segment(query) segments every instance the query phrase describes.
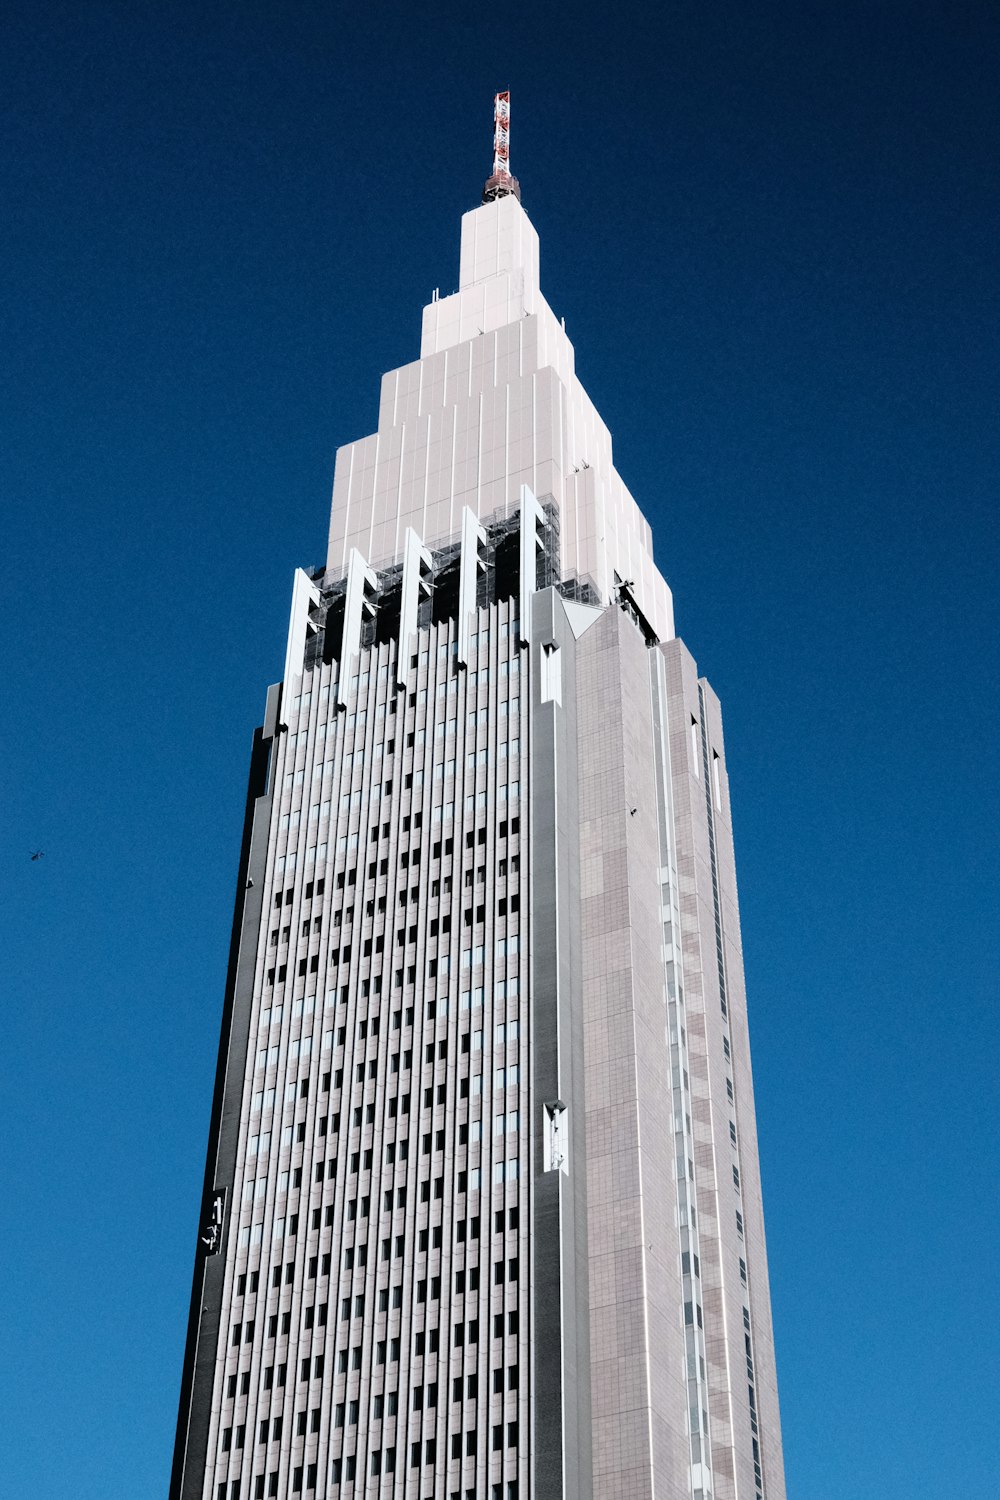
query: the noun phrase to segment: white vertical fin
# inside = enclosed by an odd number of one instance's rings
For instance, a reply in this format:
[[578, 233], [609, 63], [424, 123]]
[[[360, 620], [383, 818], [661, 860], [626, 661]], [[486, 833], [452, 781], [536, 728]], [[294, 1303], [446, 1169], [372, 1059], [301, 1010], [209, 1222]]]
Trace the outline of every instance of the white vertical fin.
[[291, 607], [283, 677], [282, 710], [281, 720], [285, 722], [284, 707], [289, 695], [293, 677], [301, 675], [302, 671], [306, 639], [310, 631], [309, 609], [312, 604], [318, 603], [320, 597], [318, 588], [302, 569], [295, 569]]
[[405, 686], [408, 661], [412, 639], [417, 632], [419, 603], [422, 597], [429, 596], [432, 585], [433, 560], [431, 556], [413, 529], [408, 527], [405, 532], [401, 600], [400, 623], [396, 665], [396, 686]]
[[469, 653], [470, 619], [476, 609], [478, 573], [486, 567], [480, 552], [486, 541], [485, 533], [476, 516], [469, 508], [464, 507], [462, 514], [457, 661], [467, 667]]
[[537, 552], [544, 546], [538, 531], [545, 519], [541, 506], [528, 485], [522, 485], [520, 499], [520, 588], [519, 592], [520, 642], [525, 645], [530, 642], [530, 602], [535, 590]]
[[375, 609], [374, 596], [377, 592], [377, 578], [356, 548], [352, 548], [349, 556], [344, 621], [336, 699], [338, 706], [345, 707], [353, 662], [360, 654], [362, 625], [365, 614], [373, 614]]

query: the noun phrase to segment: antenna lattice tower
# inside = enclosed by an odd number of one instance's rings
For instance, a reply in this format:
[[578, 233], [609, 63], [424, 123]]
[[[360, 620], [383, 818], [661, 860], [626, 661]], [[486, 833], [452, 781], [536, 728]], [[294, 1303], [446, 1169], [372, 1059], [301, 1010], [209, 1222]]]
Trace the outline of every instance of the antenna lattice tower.
[[496, 93], [494, 104], [494, 152], [493, 177], [510, 176], [509, 158], [510, 91]]
[[494, 101], [494, 148], [493, 171], [484, 188], [483, 203], [490, 202], [501, 197], [512, 195], [520, 199], [520, 189], [517, 180], [510, 174], [509, 140], [510, 122], [510, 91], [497, 92]]

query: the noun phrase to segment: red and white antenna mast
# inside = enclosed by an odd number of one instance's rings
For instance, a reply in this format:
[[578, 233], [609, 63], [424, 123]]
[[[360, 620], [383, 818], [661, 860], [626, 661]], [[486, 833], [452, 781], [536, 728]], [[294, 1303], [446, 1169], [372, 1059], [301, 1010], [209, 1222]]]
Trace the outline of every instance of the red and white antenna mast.
[[516, 178], [511, 175], [509, 159], [510, 99], [509, 90], [496, 93], [494, 103], [494, 155], [492, 176], [486, 182], [483, 193], [483, 202], [487, 203], [511, 194], [520, 200], [520, 188]]
[[494, 153], [493, 176], [509, 176], [509, 142], [510, 98], [509, 91], [496, 93], [494, 104]]

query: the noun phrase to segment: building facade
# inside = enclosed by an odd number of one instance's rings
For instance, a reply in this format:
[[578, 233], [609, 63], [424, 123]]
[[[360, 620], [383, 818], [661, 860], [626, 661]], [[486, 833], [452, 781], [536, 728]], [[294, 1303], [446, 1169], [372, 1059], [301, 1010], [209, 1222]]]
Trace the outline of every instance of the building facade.
[[575, 375], [572, 344], [540, 293], [537, 237], [513, 188], [495, 191], [462, 221], [460, 289], [425, 308], [420, 359], [383, 377], [377, 432], [337, 452], [327, 566], [296, 572], [283, 680], [270, 690], [254, 748], [171, 1489], [172, 1500], [386, 1496], [424, 1500], [783, 1500], [784, 1483], [727, 778], [719, 702], [673, 629], [670, 593], [653, 560], [650, 529], [614, 467], [610, 435]]

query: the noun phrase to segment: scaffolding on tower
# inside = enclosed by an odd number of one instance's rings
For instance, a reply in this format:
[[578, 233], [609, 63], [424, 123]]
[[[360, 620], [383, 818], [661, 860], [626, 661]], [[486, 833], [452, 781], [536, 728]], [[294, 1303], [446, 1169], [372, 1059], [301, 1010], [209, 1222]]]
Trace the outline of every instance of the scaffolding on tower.
[[496, 93], [494, 101], [494, 154], [492, 174], [485, 184], [483, 192], [483, 203], [492, 202], [499, 198], [512, 195], [520, 201], [520, 187], [517, 179], [512, 176], [509, 169], [510, 95], [509, 90]]

